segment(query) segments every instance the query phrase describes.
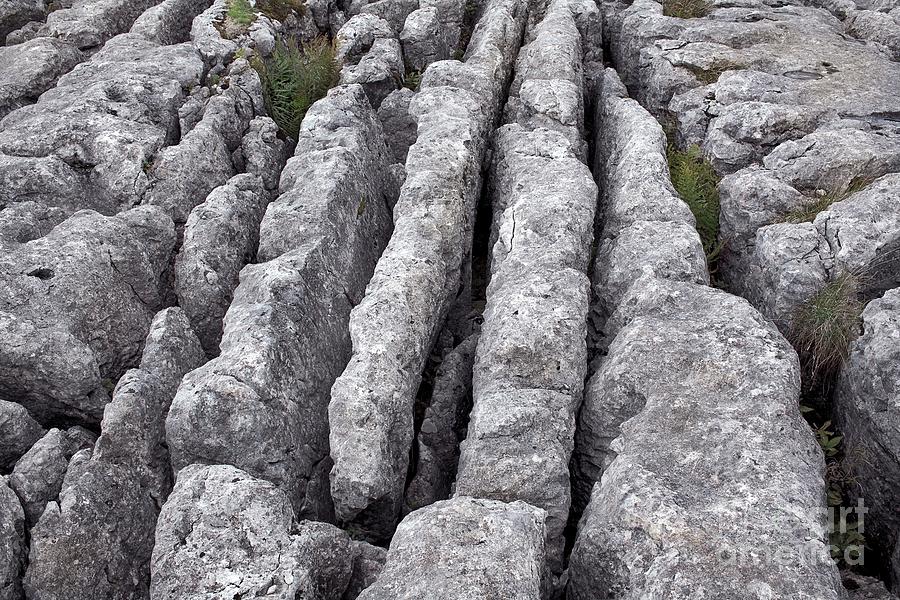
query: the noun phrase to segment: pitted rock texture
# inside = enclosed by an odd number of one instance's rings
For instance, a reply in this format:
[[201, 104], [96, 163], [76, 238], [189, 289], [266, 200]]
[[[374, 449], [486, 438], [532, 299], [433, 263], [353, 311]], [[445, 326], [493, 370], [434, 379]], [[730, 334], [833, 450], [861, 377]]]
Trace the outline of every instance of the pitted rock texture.
[[203, 363], [205, 356], [185, 314], [179, 308], [168, 308], [157, 314], [152, 321], [139, 367], [128, 371], [119, 381], [101, 424], [102, 434], [92, 452], [82, 461], [69, 463], [58, 502], [51, 502], [31, 534], [31, 547], [25, 585], [29, 597], [47, 600], [133, 599], [148, 598], [150, 557], [153, 549], [155, 525], [159, 510], [172, 488], [172, 476], [164, 429], [165, 416], [183, 373]]
[[14, 402], [0, 400], [0, 473], [8, 473], [19, 459], [46, 433], [39, 423], [31, 416], [25, 407]]
[[587, 166], [579, 160], [579, 150], [564, 134], [541, 128], [530, 132], [515, 124], [499, 128], [495, 140], [492, 202], [498, 235], [493, 251], [482, 333], [479, 339], [473, 378], [474, 405], [466, 439], [462, 444], [456, 494], [507, 501], [522, 500], [548, 511], [548, 558], [556, 573], [562, 570], [565, 527], [570, 503], [569, 461], [574, 441], [575, 412], [580, 403], [587, 369], [586, 316], [590, 299], [590, 284], [586, 274], [598, 191]]
[[373, 539], [388, 538], [400, 513], [413, 433], [413, 401], [425, 360], [458, 291], [465, 288], [463, 260], [468, 256], [486, 137], [499, 113], [499, 97], [507, 83], [524, 24], [526, 7], [517, 0], [492, 0], [474, 31], [464, 63], [445, 61], [432, 64], [422, 80], [422, 89], [410, 103], [410, 113], [418, 122], [418, 136], [406, 160], [407, 177], [394, 210], [394, 232], [359, 305], [352, 311], [349, 328], [354, 350], [349, 365], [333, 385], [329, 410], [331, 456], [335, 463], [331, 473], [331, 491], [339, 521], [357, 523]]
[[869, 509], [865, 522], [866, 540], [871, 540], [891, 563], [893, 586], [900, 585], [900, 563], [897, 549], [900, 545], [900, 518], [895, 507], [900, 479], [900, 355], [900, 290], [895, 289], [868, 304], [863, 313], [863, 333], [852, 345], [835, 397], [835, 419], [843, 436], [848, 468], [855, 482], [854, 490]]
[[137, 363], [152, 317], [161, 304], [160, 279], [169, 262], [175, 238], [172, 221], [155, 207], [139, 207], [113, 217], [105, 217], [92, 211], [80, 211], [42, 237], [14, 247], [0, 258], [0, 331], [0, 398], [22, 403], [36, 419], [44, 424], [66, 422], [98, 424], [112, 384], [130, 367]]
[[181, 307], [185, 310], [206, 352], [211, 355], [217, 355], [222, 332], [222, 320], [231, 302], [241, 269], [255, 258], [258, 243], [259, 227], [269, 198], [260, 178], [249, 174], [240, 174], [232, 178], [224, 185], [213, 190], [203, 203], [194, 208], [188, 217], [183, 236], [182, 248], [176, 260], [175, 273], [175, 289]]
[[253, 478], [239, 469], [222, 465], [210, 466], [192, 465], [180, 471], [174, 491], [164, 506], [156, 529], [156, 544], [152, 557], [150, 598], [162, 600], [176, 597], [188, 600], [246, 597], [289, 600], [304, 599], [340, 600], [347, 585], [353, 568], [349, 536], [326, 523], [306, 522], [295, 523], [291, 504], [285, 494], [271, 483]]
[[333, 511], [326, 477], [330, 466], [326, 413], [330, 387], [349, 358], [350, 344], [347, 328], [350, 310], [360, 297], [390, 233], [390, 189], [380, 184], [387, 169], [386, 150], [380, 125], [360, 86], [341, 86], [311, 107], [302, 126], [295, 156], [288, 161], [281, 178], [281, 195], [268, 206], [261, 226], [258, 259], [263, 262], [245, 267], [225, 318], [219, 357], [185, 376], [167, 419], [167, 438], [176, 470], [195, 462], [232, 464], [283, 488], [299, 516], [330, 519]]
[[108, 215], [130, 208], [141, 201], [149, 185], [147, 170], [155, 155], [164, 147], [177, 141], [179, 127], [177, 111], [183, 100], [186, 89], [198, 85], [204, 67], [200, 55], [189, 43], [162, 47], [135, 34], [122, 34], [106, 43], [89, 61], [82, 63], [61, 78], [56, 86], [43, 94], [37, 103], [14, 110], [0, 122], [0, 202], [8, 203], [29, 200], [63, 208], [71, 214], [80, 209], [92, 209]]
[[78, 426], [69, 431], [64, 431], [54, 428], [32, 446], [17, 462], [7, 481], [18, 497], [25, 512], [26, 525], [30, 528], [36, 523], [43, 513], [47, 503], [58, 498], [70, 460], [79, 450], [92, 449], [97, 437]]
[[[798, 409], [799, 367], [795, 353], [780, 333], [746, 302], [705, 286], [647, 278], [638, 281], [618, 309], [620, 326], [605, 361], [589, 385], [581, 415], [576, 460], [592, 462], [603, 473], [581, 521], [570, 564], [569, 597], [694, 598], [700, 589], [711, 597], [748, 598], [769, 597], [821, 599], [843, 597], [844, 592], [826, 544], [826, 530], [820, 517], [825, 509], [822, 455]], [[762, 559], [758, 566], [747, 566], [762, 551], [790, 556], [790, 560]], [[609, 445], [605, 451], [591, 444]]]
[[19, 600], [22, 596], [22, 586], [21, 579], [27, 557], [27, 553], [24, 511], [16, 495], [4, 479], [0, 479], [0, 535], [0, 581], [0, 600]]
[[360, 600], [392, 600], [476, 598], [512, 598], [524, 600], [539, 600], [546, 586], [544, 511], [522, 502], [507, 503], [464, 497], [458, 497], [414, 511], [402, 521], [393, 537], [384, 568], [376, 582], [359, 596]]

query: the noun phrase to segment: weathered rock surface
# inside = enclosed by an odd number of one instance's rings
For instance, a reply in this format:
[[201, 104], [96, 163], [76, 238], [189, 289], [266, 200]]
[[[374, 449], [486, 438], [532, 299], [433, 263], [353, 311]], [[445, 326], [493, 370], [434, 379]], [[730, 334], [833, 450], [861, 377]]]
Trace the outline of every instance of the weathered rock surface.
[[281, 486], [299, 515], [327, 519], [333, 514], [327, 480], [329, 462], [327, 408], [331, 386], [350, 356], [350, 342], [347, 330], [350, 309], [359, 299], [390, 233], [390, 190], [380, 185], [379, 173], [387, 172], [386, 152], [380, 126], [360, 86], [338, 87], [310, 108], [302, 126], [296, 152], [283, 171], [280, 196], [269, 205], [261, 227], [258, 259], [263, 262], [245, 267], [225, 319], [219, 357], [186, 376], [167, 419], [167, 438], [176, 470], [194, 462], [233, 464], [256, 476]]
[[121, 600], [147, 598], [150, 579], [149, 567], [157, 515], [172, 487], [172, 476], [164, 429], [165, 417], [181, 376], [204, 361], [205, 356], [185, 314], [179, 308], [168, 308], [157, 314], [152, 321], [139, 368], [130, 370], [122, 377], [104, 414], [101, 435], [92, 454], [79, 461], [72, 459], [57, 502], [50, 502], [39, 522], [31, 531], [32, 542], [25, 585], [28, 597], [41, 600], [83, 600], [94, 599]]
[[565, 134], [541, 128], [530, 132], [515, 124], [502, 127], [496, 133], [491, 197], [499, 240], [493, 245], [490, 280], [473, 377], [473, 409], [466, 439], [461, 446], [456, 494], [507, 501], [522, 500], [548, 511], [548, 559], [555, 572], [562, 571], [563, 533], [570, 506], [569, 460], [574, 442], [575, 412], [581, 401], [587, 367], [586, 322], [590, 298], [590, 284], [587, 274], [598, 190], [587, 167], [579, 158], [580, 150]]
[[[897, 549], [900, 545], [900, 517], [896, 509], [896, 499], [900, 493], [900, 289], [895, 289], [868, 304], [863, 313], [863, 333], [851, 346], [849, 357], [843, 370], [834, 400], [835, 421], [844, 437], [843, 448], [846, 464], [856, 485], [854, 490], [862, 498], [869, 512], [865, 517], [865, 534], [867, 543], [874, 543], [889, 561], [893, 557], [893, 573], [900, 573], [900, 563], [896, 562]], [[894, 574], [893, 586], [900, 585]]]
[[467, 421], [472, 404], [472, 372], [478, 336], [474, 333], [445, 356], [435, 376], [430, 403], [426, 409], [416, 440], [416, 455], [415, 474], [406, 489], [406, 505], [409, 510], [414, 510], [449, 497], [452, 485], [455, 481], [459, 451], [460, 436]]
[[615, 72], [607, 69], [600, 85], [600, 97], [596, 105], [595, 169], [602, 192], [600, 202], [602, 225], [592, 279], [600, 327], [613, 312], [630, 285], [644, 273], [678, 281], [708, 283], [709, 279], [702, 243], [694, 227], [695, 220], [689, 208], [678, 196], [671, 184], [666, 156], [666, 139], [660, 124], [635, 101], [626, 97], [624, 87]]
[[193, 21], [195, 17], [210, 6], [212, 0], [163, 0], [140, 15], [132, 26], [130, 31], [161, 45], [168, 45], [180, 43], [189, 39]]
[[0, 0], [0, 45], [5, 41], [8, 34], [18, 28], [33, 20], [42, 20], [46, 13], [47, 8], [44, 0]]
[[160, 46], [133, 34], [123, 34], [111, 40], [89, 61], [82, 63], [61, 78], [56, 87], [44, 93], [37, 103], [14, 110], [0, 122], [0, 202], [36, 201], [66, 209], [70, 213], [88, 207], [104, 214], [112, 214], [139, 204], [149, 184], [147, 170], [154, 156], [166, 145], [177, 142], [179, 124], [177, 111], [183, 100], [185, 89], [198, 85], [204, 67], [200, 56], [190, 44]]
[[27, 556], [27, 546], [25, 540], [25, 523], [24, 512], [18, 498], [4, 479], [0, 478], [0, 600], [19, 600], [22, 596], [22, 584], [21, 580]]
[[175, 241], [172, 222], [158, 208], [138, 207], [114, 217], [105, 217], [89, 210], [76, 213], [45, 236], [17, 246], [0, 257], [0, 370], [0, 397], [22, 403], [36, 419], [44, 424], [62, 422], [98, 423], [108, 398], [108, 388], [138, 359], [153, 316], [160, 305], [160, 276], [168, 264]]
[[250, 597], [291, 600], [298, 599], [340, 600], [347, 586], [353, 568], [349, 536], [326, 523], [306, 522], [295, 523], [291, 504], [285, 494], [271, 483], [253, 478], [241, 470], [225, 465], [204, 466], [191, 465], [180, 472], [173, 492], [164, 506], [158, 522], [151, 569], [152, 573], [150, 597], [156, 599], [182, 598], [187, 599]]
[[240, 146], [251, 121], [258, 114], [264, 112], [260, 78], [246, 60], [238, 60], [229, 66], [215, 93], [204, 106], [202, 119], [176, 145], [165, 148], [155, 159], [150, 171], [150, 184], [143, 202], [162, 206], [177, 224], [184, 223], [193, 208], [202, 202], [217, 187], [226, 183], [236, 172], [231, 156]]
[[71, 433], [54, 428], [39, 440], [19, 459], [6, 481], [19, 498], [25, 513], [26, 525], [30, 528], [35, 524], [43, 513], [47, 503], [58, 498], [70, 459], [79, 449], [92, 449], [97, 437], [76, 426]]
[[83, 54], [74, 46], [63, 41], [51, 38], [37, 38], [18, 45], [9, 47], [0, 47], [0, 118], [19, 107], [36, 101], [39, 95], [54, 86], [59, 77], [70, 70], [84, 59]]
[[526, 6], [517, 0], [495, 0], [489, 3], [473, 34], [464, 63], [446, 61], [434, 63], [425, 74], [420, 91], [411, 102], [410, 112], [418, 122], [418, 136], [407, 157], [407, 177], [394, 210], [394, 232], [360, 303], [353, 311], [349, 322], [354, 356], [333, 387], [329, 409], [331, 456], [335, 463], [331, 473], [331, 489], [339, 521], [354, 523], [374, 539], [386, 539], [395, 526], [401, 508], [413, 431], [413, 401], [425, 361], [460, 288], [465, 289], [463, 260], [470, 254], [475, 205], [480, 186], [479, 178], [486, 137], [500, 112], [499, 99], [509, 79], [512, 59], [521, 38]]
[[268, 199], [268, 195], [260, 178], [249, 174], [241, 174], [232, 178], [224, 185], [213, 190], [204, 202], [193, 209], [187, 219], [181, 251], [176, 259], [175, 272], [175, 290], [179, 300], [207, 354], [216, 356], [222, 333], [222, 320], [231, 302], [241, 269], [255, 258], [260, 225]]
[[415, 143], [417, 136], [417, 124], [415, 119], [409, 112], [409, 106], [415, 94], [413, 90], [404, 87], [390, 93], [382, 102], [378, 110], [378, 116], [384, 130], [390, 157], [393, 162], [405, 165], [410, 146]]
[[361, 594], [363, 590], [372, 585], [377, 579], [383, 568], [387, 554], [385, 549], [360, 541], [351, 541], [351, 551], [353, 555], [353, 562], [352, 573], [342, 600], [354, 600]]
[[0, 472], [8, 473], [19, 459], [23, 455], [33, 446], [35, 442], [42, 438], [45, 432], [39, 423], [30, 415], [25, 407], [14, 402], [0, 400]]
[[581, 521], [569, 568], [569, 597], [575, 599], [613, 596], [655, 598], [694, 598], [698, 594], [725, 598], [842, 598], [844, 593], [836, 568], [829, 555], [822, 515], [825, 509], [822, 455], [798, 409], [799, 367], [794, 351], [776, 329], [744, 301], [707, 287], [646, 277], [637, 283], [618, 309], [618, 332], [599, 371], [592, 377], [580, 417], [576, 461], [589, 462], [603, 474]]
[[400, 523], [392, 540], [385, 565], [377, 581], [360, 595], [360, 600], [389, 600], [480, 598], [513, 598], [525, 600], [542, 598], [545, 582], [545, 512], [522, 502], [507, 503], [464, 497], [439, 502], [411, 513]]

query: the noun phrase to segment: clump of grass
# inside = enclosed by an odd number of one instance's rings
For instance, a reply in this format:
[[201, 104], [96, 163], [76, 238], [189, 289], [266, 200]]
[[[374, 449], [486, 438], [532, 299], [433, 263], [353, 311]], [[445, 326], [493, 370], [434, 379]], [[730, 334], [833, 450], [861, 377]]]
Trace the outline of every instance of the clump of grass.
[[705, 160], [699, 147], [694, 145], [683, 151], [679, 150], [670, 142], [667, 155], [672, 183], [681, 198], [690, 208], [696, 219], [696, 227], [701, 238], [708, 262], [713, 263], [721, 250], [722, 245], [718, 240], [720, 204], [717, 188], [719, 179], [709, 162]]
[[420, 71], [408, 71], [405, 75], [403, 81], [403, 86], [416, 92], [421, 84], [422, 75]]
[[308, 44], [302, 50], [294, 40], [278, 40], [271, 56], [265, 59], [254, 57], [250, 62], [258, 72], [262, 81], [265, 103], [269, 114], [284, 133], [294, 139], [298, 136], [300, 125], [309, 107], [317, 100], [325, 96], [328, 90], [338, 82], [339, 66], [335, 56], [335, 49], [332, 43], [322, 37]]
[[301, 14], [307, 9], [303, 0], [258, 0], [257, 7], [261, 13], [273, 19], [280, 21], [284, 21], [294, 12]]
[[663, 0], [663, 15], [685, 19], [701, 18], [707, 16], [712, 8], [712, 3], [707, 0]]
[[226, 15], [226, 19], [237, 26], [246, 27], [253, 23], [257, 17], [256, 13], [248, 0], [231, 0], [228, 4]]
[[863, 304], [858, 300], [859, 276], [845, 271], [837, 276], [798, 309], [790, 330], [790, 339], [799, 355], [804, 374], [804, 384], [808, 386], [819, 385], [833, 377], [838, 371], [846, 358], [850, 344], [858, 333]]
[[838, 189], [826, 192], [816, 197], [785, 215], [781, 222], [796, 224], [814, 221], [818, 214], [826, 210], [833, 204], [844, 200], [856, 193], [863, 190], [870, 182], [864, 178], [855, 178], [846, 189]]
[[703, 68], [692, 65], [683, 65], [684, 68], [691, 72], [694, 77], [703, 85], [708, 85], [716, 82], [725, 71], [740, 69], [742, 65], [726, 60], [715, 60], [709, 67]]

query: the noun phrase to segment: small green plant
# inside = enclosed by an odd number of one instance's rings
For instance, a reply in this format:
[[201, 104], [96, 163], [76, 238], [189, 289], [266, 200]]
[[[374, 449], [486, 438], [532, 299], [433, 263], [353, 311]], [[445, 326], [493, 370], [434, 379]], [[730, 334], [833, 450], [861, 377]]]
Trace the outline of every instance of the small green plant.
[[234, 60], [239, 60], [248, 58], [249, 55], [247, 50], [245, 47], [241, 47], [234, 53]]
[[827, 458], [835, 457], [839, 451], [839, 446], [843, 438], [842, 436], [836, 434], [831, 428], [831, 421], [826, 421], [816, 429], [815, 432], [817, 440], [824, 453]]
[[804, 373], [804, 384], [810, 386], [823, 382], [836, 374], [847, 355], [850, 344], [856, 336], [863, 307], [858, 298], [859, 278], [855, 274], [844, 272], [837, 276], [798, 309], [788, 334], [800, 358]]
[[421, 84], [422, 75], [420, 71], [409, 71], [405, 74], [403, 82], [403, 86], [412, 90], [416, 92]]
[[286, 135], [296, 140], [302, 120], [310, 106], [317, 100], [325, 96], [328, 90], [338, 82], [339, 66], [335, 56], [335, 49], [332, 43], [322, 37], [308, 44], [301, 50], [294, 40], [278, 40], [271, 56], [265, 59], [256, 56], [251, 59], [251, 63], [259, 74], [263, 85], [264, 98], [268, 113]]
[[663, 0], [663, 15], [685, 19], [701, 18], [707, 16], [710, 12], [712, 8], [712, 3], [707, 0]]
[[691, 72], [694, 77], [703, 85], [708, 85], [716, 82], [724, 72], [731, 70], [735, 70], [743, 68], [736, 63], [726, 60], [715, 60], [709, 67], [703, 68], [692, 65], [683, 65], [684, 68]]
[[683, 151], [679, 150], [670, 142], [667, 155], [672, 183], [681, 198], [690, 208], [696, 219], [696, 226], [701, 238], [708, 262], [713, 264], [723, 245], [718, 241], [719, 221], [719, 197], [717, 189], [719, 179], [709, 162], [705, 160], [699, 147], [694, 145]]
[[253, 23], [257, 17], [255, 12], [248, 0], [231, 0], [228, 4], [226, 15], [226, 19], [230, 21], [237, 26], [246, 27]]
[[780, 222], [797, 224], [807, 222], [812, 222], [820, 212], [827, 210], [832, 204], [842, 201], [865, 188], [871, 182], [863, 178], [855, 178], [846, 189], [838, 189], [823, 193], [823, 194], [814, 198], [786, 215]]
[[273, 19], [280, 21], [284, 21], [294, 12], [301, 14], [307, 9], [303, 0], [258, 0], [257, 7], [261, 13]]

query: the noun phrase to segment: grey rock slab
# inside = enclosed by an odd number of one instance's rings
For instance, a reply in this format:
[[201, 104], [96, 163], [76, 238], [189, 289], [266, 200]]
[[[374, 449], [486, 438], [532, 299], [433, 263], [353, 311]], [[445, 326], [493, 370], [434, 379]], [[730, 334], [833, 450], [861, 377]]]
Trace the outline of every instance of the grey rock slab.
[[209, 193], [236, 174], [231, 153], [239, 147], [250, 123], [257, 114], [264, 112], [261, 83], [257, 74], [244, 59], [233, 63], [224, 75], [225, 82], [218, 93], [212, 96], [204, 108], [202, 118], [177, 144], [164, 149], [155, 159], [150, 171], [150, 182], [144, 199], [144, 203], [159, 205], [179, 224], [185, 222], [191, 210], [205, 199]]
[[105, 217], [92, 211], [80, 211], [53, 229], [48, 235], [17, 246], [0, 258], [0, 332], [0, 398], [22, 403], [39, 422], [98, 424], [111, 387], [126, 369], [137, 364], [152, 318], [163, 300], [160, 291], [161, 275], [170, 263], [175, 237], [172, 221], [155, 207], [138, 207], [114, 217]]
[[465, 63], [444, 60], [432, 64], [422, 81], [422, 89], [410, 103], [410, 112], [417, 121], [419, 134], [406, 159], [407, 176], [394, 211], [394, 231], [360, 303], [353, 309], [349, 324], [354, 353], [347, 367], [333, 385], [329, 410], [331, 456], [335, 463], [331, 473], [331, 489], [339, 521], [359, 524], [368, 536], [380, 540], [390, 536], [400, 512], [413, 432], [413, 400], [428, 355], [459, 290], [465, 290], [463, 261], [469, 255], [485, 140], [500, 111], [500, 101], [524, 27], [525, 5], [517, 0], [494, 0], [487, 5], [473, 33]]
[[436, 7], [429, 7], [416, 9], [408, 17], [399, 36], [402, 46], [407, 71], [423, 72], [431, 62], [452, 58], [455, 51], [459, 36], [458, 25], [455, 31], [451, 28], [448, 32], [446, 23], [442, 21], [439, 11]]
[[149, 564], [154, 542], [155, 526], [160, 507], [171, 490], [172, 476], [164, 429], [165, 415], [183, 373], [203, 363], [205, 356], [185, 314], [178, 308], [167, 308], [153, 318], [139, 368], [128, 371], [121, 379], [105, 411], [99, 439], [93, 453], [76, 453], [69, 464], [58, 502], [50, 502], [39, 522], [31, 531], [30, 561], [25, 582], [27, 597], [42, 600], [135, 600], [148, 597], [150, 575]]
[[369, 51], [377, 39], [389, 39], [395, 37], [389, 23], [380, 17], [373, 14], [362, 13], [353, 16], [344, 24], [338, 32], [335, 40], [336, 58], [341, 64], [357, 64]]
[[409, 113], [409, 106], [415, 94], [414, 90], [404, 87], [390, 93], [382, 102], [378, 109], [378, 116], [385, 134], [385, 140], [389, 153], [392, 162], [405, 165], [409, 147], [416, 142], [417, 134], [417, 122]]
[[378, 173], [388, 172], [380, 126], [360, 86], [337, 87], [310, 108], [302, 126], [296, 153], [282, 172], [281, 195], [268, 206], [260, 231], [259, 263], [245, 266], [225, 317], [220, 356], [185, 377], [167, 418], [167, 438], [176, 470], [194, 462], [228, 463], [279, 485], [285, 491], [299, 515], [323, 519], [333, 518], [328, 482], [328, 423], [326, 413], [331, 385], [349, 360], [350, 342], [347, 326], [351, 307], [360, 298], [391, 231], [391, 216], [385, 196], [389, 192], [378, 185]]
[[[896, 548], [900, 547], [900, 521], [896, 509], [900, 476], [900, 370], [898, 361], [900, 334], [900, 290], [895, 289], [868, 304], [863, 313], [862, 335], [851, 345], [848, 359], [842, 371], [834, 400], [835, 421], [844, 437], [843, 445], [846, 465], [856, 485], [854, 490], [863, 500], [870, 512], [865, 516], [864, 531], [867, 541], [876, 544], [883, 556], [891, 562], [893, 573], [900, 573]], [[894, 575], [893, 586], [900, 584]]]
[[269, 198], [261, 179], [255, 175], [241, 174], [232, 178], [224, 185], [213, 190], [205, 200], [191, 211], [184, 229], [182, 248], [175, 260], [175, 289], [180, 305], [185, 311], [207, 354], [217, 355], [222, 332], [222, 320], [231, 302], [234, 290], [238, 286], [240, 270], [255, 258], [261, 221]]
[[356, 64], [347, 64], [342, 67], [339, 80], [342, 85], [355, 84], [361, 84], [373, 107], [377, 109], [384, 98], [399, 87], [404, 77], [406, 70], [400, 42], [393, 38], [379, 38], [374, 41], [370, 49], [359, 60]]
[[66, 211], [57, 207], [49, 207], [40, 202], [27, 201], [10, 204], [0, 209], [0, 245], [13, 245], [30, 241], [45, 235], [67, 217]]
[[66, 209], [70, 214], [82, 208], [91, 208], [105, 214], [113, 214], [139, 204], [149, 184], [147, 172], [154, 156], [167, 145], [178, 141], [178, 108], [184, 99], [184, 90], [198, 84], [204, 68], [198, 52], [189, 44], [159, 46], [133, 34], [123, 34], [111, 40], [90, 60], [80, 64], [60, 79], [56, 87], [45, 92], [37, 103], [14, 110], [0, 122], [0, 202], [36, 201]]
[[42, 33], [68, 41], [81, 49], [94, 49], [100, 47], [108, 40], [118, 34], [128, 31], [139, 16], [146, 10], [158, 4], [161, 0], [76, 0], [69, 8], [53, 11], [48, 15], [45, 26], [40, 29]]
[[18, 107], [34, 102], [41, 94], [55, 85], [59, 77], [70, 70], [86, 57], [73, 45], [63, 41], [51, 38], [37, 38], [15, 46], [0, 47], [0, 119]]
[[633, 301], [622, 301], [630, 316], [618, 331], [603, 365], [591, 381], [580, 416], [576, 461], [588, 458], [603, 470], [581, 522], [569, 565], [568, 597], [576, 600], [608, 596], [635, 598], [695, 598], [699, 592], [710, 597], [840, 599], [845, 593], [828, 551], [824, 520], [825, 502], [822, 454], [799, 410], [799, 363], [787, 340], [748, 303], [708, 287], [656, 279], [646, 280]]
[[20, 600], [22, 596], [22, 574], [26, 562], [28, 549], [25, 539], [26, 535], [24, 513], [17, 496], [4, 480], [0, 477], [0, 535], [0, 581], [0, 600]]
[[705, 255], [699, 235], [692, 225], [682, 222], [652, 221], [636, 221], [619, 232], [615, 238], [604, 239], [597, 250], [592, 281], [598, 307], [603, 315], [610, 316], [625, 293], [634, 281], [644, 273], [650, 273], [663, 278], [707, 285], [709, 281]]
[[358, 12], [364, 14], [371, 14], [379, 17], [385, 20], [390, 26], [395, 38], [400, 33], [409, 15], [415, 10], [419, 8], [419, 0], [377, 0], [373, 2], [368, 2], [350, 3], [350, 13], [355, 14]]
[[194, 18], [210, 6], [211, 0], [164, 0], [151, 7], [139, 16], [132, 26], [130, 32], [138, 34], [149, 40], [162, 45], [169, 45], [183, 42], [189, 39]]
[[38, 521], [49, 501], [56, 500], [59, 495], [70, 459], [77, 451], [87, 448], [92, 448], [96, 438], [92, 435], [79, 440], [77, 435], [70, 436], [67, 432], [54, 428], [32, 446], [17, 462], [12, 472], [7, 479], [8, 484], [16, 493], [25, 512], [26, 524], [30, 528]]
[[277, 124], [270, 117], [258, 116], [251, 121], [242, 139], [240, 150], [244, 165], [244, 170], [261, 178], [265, 189], [274, 192], [278, 188], [281, 172], [288, 158], [288, 144], [278, 137], [279, 131]]
[[364, 590], [375, 582], [382, 571], [386, 558], [387, 551], [383, 548], [360, 541], [353, 540], [351, 544], [351, 551], [353, 555], [353, 564], [351, 576], [342, 600], [355, 600]]
[[416, 441], [417, 447], [417, 457], [414, 475], [406, 489], [406, 505], [411, 511], [449, 497], [456, 474], [460, 439], [472, 402], [472, 372], [478, 336], [474, 333], [445, 356], [435, 376], [430, 402], [425, 412]]
[[695, 220], [688, 206], [680, 199], [671, 183], [666, 156], [666, 137], [659, 122], [635, 100], [629, 98], [619, 77], [611, 68], [604, 72], [596, 107], [595, 155], [593, 168], [601, 191], [602, 237], [613, 238], [624, 229], [638, 221], [659, 221], [684, 223], [693, 227]]
[[590, 283], [586, 274], [592, 240], [597, 189], [588, 167], [579, 160], [579, 150], [563, 134], [542, 128], [529, 132], [515, 123], [496, 131], [491, 199], [498, 235], [492, 250], [491, 275], [473, 375], [473, 409], [466, 439], [462, 444], [455, 494], [509, 501], [522, 500], [548, 511], [548, 559], [555, 572], [562, 571], [563, 533], [569, 510], [569, 459], [574, 441], [575, 412], [580, 402], [587, 368], [586, 321], [590, 298]]
[[305, 522], [295, 523], [291, 504], [285, 494], [271, 483], [253, 478], [241, 470], [225, 465], [191, 465], [180, 472], [175, 488], [162, 510], [156, 530], [156, 542], [152, 558], [150, 599], [180, 598], [194, 600], [250, 595], [262, 598], [291, 600], [300, 599], [339, 600], [346, 588], [352, 567], [350, 541], [346, 534], [325, 523]]
[[4, 400], [0, 400], [0, 472], [8, 473], [19, 459], [46, 433], [39, 423], [30, 415], [25, 407], [17, 403]]
[[546, 580], [545, 567], [545, 512], [524, 502], [509, 503], [465, 497], [458, 497], [451, 500], [438, 502], [409, 514], [399, 525], [389, 548], [385, 565], [377, 581], [359, 596], [360, 600], [432, 600], [468, 598], [512, 598], [524, 600], [537, 600], [542, 597]]
[[0, 45], [6, 40], [7, 34], [21, 27], [30, 21], [43, 20], [46, 14], [47, 6], [43, 0], [0, 0]]

